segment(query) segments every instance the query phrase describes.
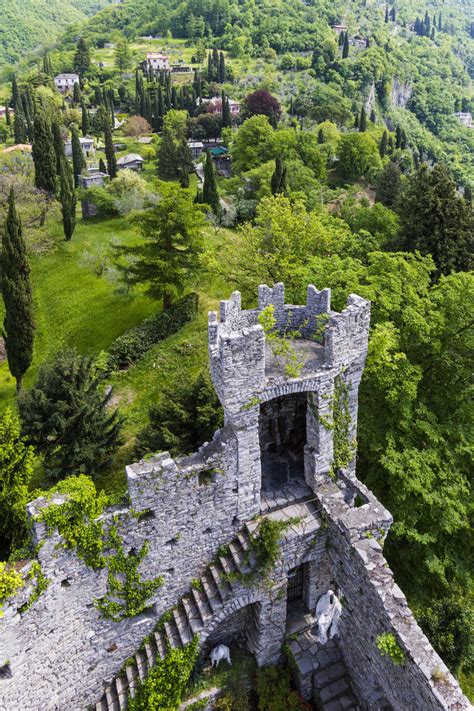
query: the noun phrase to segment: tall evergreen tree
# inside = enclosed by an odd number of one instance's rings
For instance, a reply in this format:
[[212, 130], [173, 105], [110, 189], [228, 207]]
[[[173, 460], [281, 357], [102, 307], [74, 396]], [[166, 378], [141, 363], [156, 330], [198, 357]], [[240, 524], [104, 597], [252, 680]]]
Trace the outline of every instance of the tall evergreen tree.
[[73, 84], [73, 104], [78, 106], [81, 102], [81, 92], [80, 87], [78, 83]]
[[372, 123], [376, 123], [376, 114], [374, 109], [372, 109], [370, 113], [370, 120]]
[[367, 128], [367, 119], [366, 112], [364, 107], [362, 107], [360, 115], [359, 126], [359, 132], [365, 132]]
[[103, 376], [97, 373], [91, 357], [79, 355], [73, 351], [60, 351], [52, 362], [44, 364], [40, 369], [35, 386], [20, 395], [19, 405], [25, 438], [43, 454], [46, 473], [50, 479], [55, 480], [83, 471], [95, 473], [108, 464], [119, 443], [119, 435], [122, 422], [117, 411], [109, 406], [112, 395], [111, 391], [103, 388]]
[[271, 178], [271, 191], [273, 195], [281, 194], [285, 194], [286, 188], [287, 169], [283, 161], [280, 157], [277, 157], [275, 161], [275, 170]]
[[71, 239], [75, 229], [76, 219], [76, 195], [70, 166], [65, 157], [61, 160], [60, 167], [60, 197], [63, 225], [63, 229], [66, 241]]
[[12, 79], [12, 104], [15, 111], [19, 102], [19, 91], [16, 76], [17, 75], [13, 74]]
[[388, 5], [386, 5], [385, 8], [385, 15], [384, 19], [385, 23], [388, 23], [389, 21], [389, 14]]
[[206, 153], [206, 159], [204, 169], [204, 179], [202, 197], [202, 201], [206, 204], [210, 206], [215, 215], [219, 215], [221, 211], [216, 179], [215, 170], [211, 154], [209, 150]]
[[382, 159], [383, 158], [384, 158], [386, 154], [387, 150], [387, 131], [384, 130], [384, 131], [379, 144], [379, 153]]
[[408, 179], [399, 204], [401, 248], [411, 251], [419, 250], [423, 254], [431, 254], [437, 267], [437, 275], [448, 274], [454, 271], [467, 271], [473, 268], [474, 254], [474, 218], [471, 207], [456, 194], [456, 185], [444, 164], [439, 163], [430, 171], [425, 164], [412, 176]]
[[89, 114], [85, 105], [84, 101], [82, 101], [81, 108], [81, 131], [84, 138], [89, 134], [90, 130], [90, 119]]
[[224, 83], [226, 80], [226, 72], [225, 57], [223, 52], [221, 51], [219, 54], [219, 60], [218, 79], [219, 83]]
[[464, 188], [464, 192], [463, 195], [464, 199], [469, 206], [472, 206], [472, 189], [470, 185], [466, 185]]
[[10, 109], [7, 100], [5, 107], [5, 118], [7, 126], [11, 127], [11, 118]]
[[3, 333], [9, 369], [16, 382], [17, 390], [20, 390], [23, 377], [32, 362], [34, 335], [33, 304], [29, 265], [27, 260], [26, 245], [23, 237], [21, 221], [16, 211], [14, 192], [12, 187], [9, 195], [7, 216], [4, 227], [2, 238], [2, 276], [1, 280], [2, 292], [5, 308], [4, 328]]
[[48, 117], [44, 111], [38, 111], [36, 115], [34, 123], [32, 153], [35, 170], [35, 183], [36, 187], [45, 191], [51, 195], [54, 195], [56, 191], [56, 159], [50, 122]]
[[78, 41], [77, 44], [73, 62], [74, 70], [82, 79], [89, 70], [90, 69], [91, 61], [89, 49], [85, 40], [81, 37]]
[[322, 144], [325, 142], [324, 133], [322, 128], [319, 128], [317, 136], [318, 144]]
[[111, 180], [116, 177], [118, 171], [117, 164], [113, 142], [113, 138], [112, 133], [111, 126], [109, 121], [104, 121], [104, 134], [105, 150], [108, 172]]
[[53, 137], [54, 149], [56, 161], [56, 173], [59, 177], [61, 173], [61, 162], [66, 159], [64, 143], [59, 124], [55, 119], [52, 123], [52, 133]]
[[107, 174], [107, 169], [106, 165], [102, 157], [99, 160], [99, 171], [105, 174]]
[[75, 188], [79, 183], [79, 177], [86, 165], [86, 164], [81, 145], [78, 130], [75, 124], [71, 124], [71, 142], [72, 158], [74, 181]]
[[14, 138], [16, 144], [25, 144], [27, 141], [27, 135], [26, 124], [22, 106], [19, 100], [15, 113], [13, 123]]
[[397, 205], [401, 190], [401, 172], [398, 166], [392, 162], [388, 162], [378, 177], [376, 188], [376, 201], [381, 203], [386, 206], [394, 209]]
[[224, 91], [222, 91], [221, 99], [222, 103], [222, 128], [231, 127], [232, 125], [232, 121], [229, 100]]
[[346, 32], [344, 38], [342, 54], [342, 58], [347, 58], [349, 55], [349, 37], [348, 32]]

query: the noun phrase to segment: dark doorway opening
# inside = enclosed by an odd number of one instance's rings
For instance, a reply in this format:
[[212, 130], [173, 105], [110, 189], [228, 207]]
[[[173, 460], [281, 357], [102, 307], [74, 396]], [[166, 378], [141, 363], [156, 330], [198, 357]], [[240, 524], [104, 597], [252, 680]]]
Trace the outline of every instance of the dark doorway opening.
[[261, 404], [260, 409], [259, 432], [261, 455], [262, 477], [262, 488], [264, 492], [277, 491], [294, 482], [304, 482], [304, 449], [306, 442], [306, 422], [307, 400], [306, 393], [299, 393], [277, 398]]
[[293, 569], [288, 572], [287, 593], [287, 600], [289, 604], [297, 601], [302, 601], [304, 593], [304, 584], [305, 580], [304, 576], [305, 572], [305, 566], [301, 565]]

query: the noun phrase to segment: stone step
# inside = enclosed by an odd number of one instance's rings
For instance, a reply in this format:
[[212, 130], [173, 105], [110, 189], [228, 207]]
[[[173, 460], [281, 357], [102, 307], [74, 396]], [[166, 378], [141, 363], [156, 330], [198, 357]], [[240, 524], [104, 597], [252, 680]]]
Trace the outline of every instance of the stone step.
[[148, 668], [150, 668], [154, 666], [156, 662], [157, 653], [156, 652], [156, 646], [152, 637], [150, 640], [145, 640], [143, 647], [146, 655]]
[[324, 705], [325, 711], [326, 711], [326, 706], [329, 702], [337, 700], [341, 696], [346, 695], [351, 693], [350, 688], [345, 678], [341, 677], [319, 690], [319, 696]]
[[200, 613], [196, 603], [194, 599], [191, 595], [185, 595], [182, 599], [182, 604], [184, 608], [189, 626], [191, 630], [193, 635], [198, 633], [203, 627], [203, 621]]
[[95, 704], [95, 708], [94, 711], [108, 711], [108, 708], [106, 700], [103, 696], [100, 701]]
[[339, 678], [344, 677], [345, 673], [345, 665], [341, 662], [337, 662], [327, 666], [323, 669], [319, 669], [315, 672], [314, 677], [316, 684], [317, 688], [322, 688], [327, 685]]
[[146, 656], [144, 651], [138, 650], [135, 655], [135, 660], [139, 678], [142, 682], [147, 672], [147, 667]]
[[216, 564], [210, 564], [208, 569], [213, 579], [218, 592], [223, 603], [226, 599], [231, 589], [229, 584], [223, 580], [224, 571]]
[[168, 641], [171, 647], [178, 648], [182, 646], [179, 635], [179, 634], [173, 619], [164, 623], [164, 630]]
[[241, 547], [244, 552], [248, 550], [250, 543], [249, 537], [247, 531], [243, 530], [243, 531], [238, 532], [234, 540], [234, 541], [239, 543]]
[[121, 711], [125, 711], [128, 707], [128, 696], [127, 681], [125, 676], [118, 675], [115, 680], [115, 684], [119, 706]]
[[192, 599], [193, 598], [202, 620], [204, 622], [212, 616], [212, 610], [209, 604], [206, 596], [204, 592], [193, 587], [191, 590]]
[[115, 690], [110, 684], [105, 690], [105, 696], [106, 698], [108, 711], [120, 711], [120, 708], [117, 696]]
[[135, 691], [137, 687], [138, 683], [137, 677], [138, 673], [136, 666], [130, 664], [126, 666], [125, 671], [127, 682], [129, 692], [132, 697], [135, 695]]
[[155, 641], [157, 649], [157, 654], [162, 658], [164, 658], [166, 654], [166, 644], [165, 637], [162, 630], [160, 630], [154, 633]]
[[180, 603], [173, 611], [173, 616], [175, 624], [182, 646], [184, 646], [192, 640], [192, 633], [189, 628], [189, 623], [183, 606]]
[[222, 601], [216, 585], [212, 576], [210, 572], [207, 572], [201, 579], [203, 583], [203, 589], [206, 596], [207, 601], [211, 610], [213, 614], [220, 610], [222, 606]]
[[243, 564], [245, 556], [245, 552], [238, 540], [234, 539], [229, 545], [229, 553], [232, 557], [234, 563], [237, 570], [240, 570], [240, 566]]

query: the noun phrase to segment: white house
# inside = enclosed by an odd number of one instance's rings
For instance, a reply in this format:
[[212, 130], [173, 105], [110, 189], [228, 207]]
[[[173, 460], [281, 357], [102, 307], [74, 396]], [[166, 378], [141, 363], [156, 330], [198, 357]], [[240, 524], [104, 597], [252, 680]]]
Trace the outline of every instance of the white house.
[[146, 62], [149, 68], [156, 71], [163, 70], [168, 70], [170, 67], [169, 56], [165, 55], [160, 52], [147, 52]]
[[[80, 142], [82, 151], [85, 157], [91, 154], [95, 153], [94, 143], [94, 139], [90, 137], [79, 137]], [[71, 139], [67, 139], [65, 143], [65, 152], [67, 157], [72, 157], [72, 144]]]
[[[212, 98], [208, 100], [203, 99], [204, 103], [208, 102], [208, 111], [211, 113], [222, 113], [222, 100], [221, 96], [217, 96]], [[238, 116], [240, 111], [240, 102], [233, 100], [229, 98], [228, 100], [231, 116]], [[200, 104], [199, 97], [195, 103]]]
[[203, 142], [199, 141], [188, 141], [187, 144], [191, 152], [192, 158], [193, 160], [197, 160], [200, 156], [204, 150], [204, 146]]
[[65, 93], [70, 90], [72, 90], [75, 84], [79, 84], [80, 80], [78, 75], [74, 73], [64, 73], [58, 75], [53, 79], [57, 89], [62, 93]]
[[120, 169], [128, 169], [133, 170], [138, 172], [143, 170], [143, 166], [144, 160], [139, 154], [131, 153], [117, 159], [117, 167]]
[[472, 114], [469, 112], [455, 112], [455, 114], [454, 114], [458, 119], [461, 124], [462, 125], [469, 128], [473, 127], [472, 118]]
[[104, 185], [104, 181], [109, 178], [107, 174], [100, 171], [89, 172], [89, 175], [83, 175], [79, 176], [79, 185], [87, 189], [92, 186], [97, 186], [101, 187]]

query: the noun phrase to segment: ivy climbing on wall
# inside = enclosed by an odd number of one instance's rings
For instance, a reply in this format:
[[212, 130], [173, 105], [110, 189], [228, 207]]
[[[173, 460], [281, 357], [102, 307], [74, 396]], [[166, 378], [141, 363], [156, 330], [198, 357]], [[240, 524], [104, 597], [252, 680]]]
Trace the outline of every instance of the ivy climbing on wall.
[[195, 636], [192, 641], [182, 648], [173, 648], [169, 647], [164, 658], [157, 658], [155, 665], [151, 668], [144, 680], [140, 682], [134, 698], [129, 700], [128, 711], [149, 711], [153, 709], [161, 709], [170, 711], [178, 708], [196, 661], [198, 650], [199, 637]]
[[331, 471], [334, 476], [339, 469], [343, 469], [347, 467], [354, 457], [354, 445], [350, 438], [350, 430], [351, 420], [349, 406], [349, 385], [346, 381], [342, 373], [336, 377], [335, 382], [333, 400], [333, 462]]
[[104, 616], [117, 622], [128, 617], [136, 616], [146, 609], [149, 599], [163, 583], [162, 576], [147, 580], [142, 580], [138, 568], [148, 551], [149, 546], [147, 540], [138, 551], [125, 552], [122, 540], [115, 525], [109, 530], [108, 544], [115, 550], [115, 554], [107, 557], [108, 576], [107, 582], [108, 592], [103, 598], [96, 600], [96, 606]]

